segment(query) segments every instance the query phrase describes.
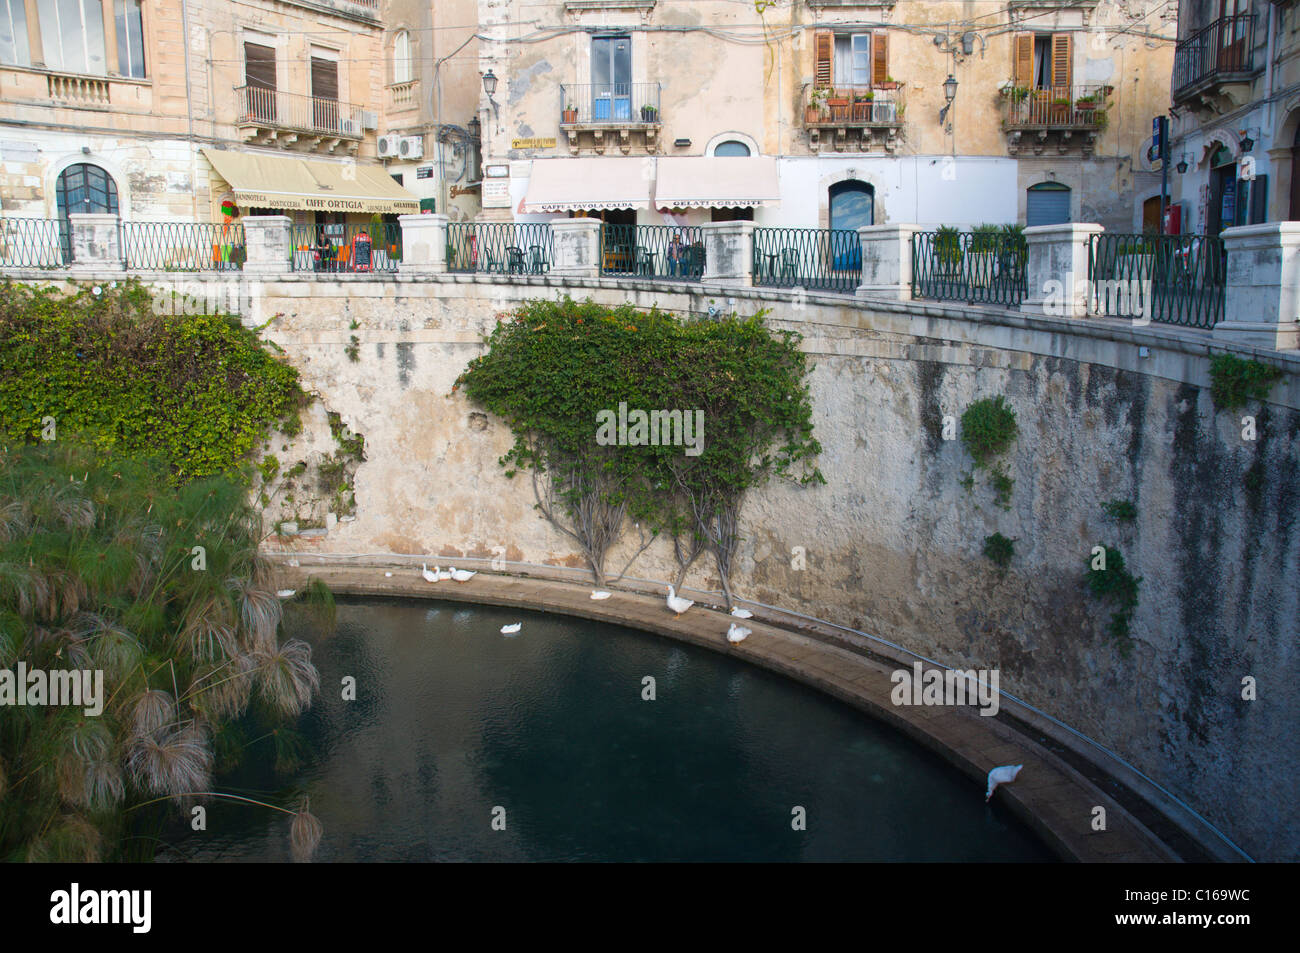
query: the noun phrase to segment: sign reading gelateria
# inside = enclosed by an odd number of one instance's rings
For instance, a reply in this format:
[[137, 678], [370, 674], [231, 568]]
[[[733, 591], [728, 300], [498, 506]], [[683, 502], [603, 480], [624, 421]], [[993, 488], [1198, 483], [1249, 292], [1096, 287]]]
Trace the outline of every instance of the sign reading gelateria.
[[553, 138], [519, 138], [511, 140], [511, 149], [523, 150], [534, 149], [552, 149], [556, 147], [557, 139]]

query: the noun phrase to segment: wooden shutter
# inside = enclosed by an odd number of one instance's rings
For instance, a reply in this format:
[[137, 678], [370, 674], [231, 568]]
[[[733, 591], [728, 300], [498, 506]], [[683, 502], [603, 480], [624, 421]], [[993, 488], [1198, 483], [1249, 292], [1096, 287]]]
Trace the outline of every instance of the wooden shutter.
[[1249, 217], [1246, 224], [1260, 224], [1266, 222], [1268, 217], [1267, 202], [1267, 189], [1268, 175], [1257, 175], [1254, 181], [1250, 183], [1249, 198]]
[[275, 52], [273, 48], [249, 42], [244, 43], [246, 69], [246, 85], [268, 89], [276, 89], [276, 73]]
[[815, 32], [814, 41], [815, 64], [814, 77], [814, 87], [819, 88], [829, 88], [832, 84], [832, 68], [834, 45], [834, 36], [832, 31], [820, 31]]
[[1024, 33], [1014, 36], [1014, 85], [1023, 88], [1032, 88], [1034, 84], [1034, 35], [1030, 33]]
[[872, 32], [872, 75], [871, 80], [873, 84], [885, 83], [889, 74], [888, 67], [888, 43], [887, 34], [881, 30]]
[[311, 76], [312, 96], [319, 99], [338, 100], [338, 90], [337, 63], [316, 57], [311, 57]]
[[1052, 85], [1054, 89], [1064, 88], [1068, 90], [1062, 95], [1069, 95], [1068, 89], [1072, 84], [1072, 36], [1068, 34], [1056, 34], [1052, 35], [1051, 63]]

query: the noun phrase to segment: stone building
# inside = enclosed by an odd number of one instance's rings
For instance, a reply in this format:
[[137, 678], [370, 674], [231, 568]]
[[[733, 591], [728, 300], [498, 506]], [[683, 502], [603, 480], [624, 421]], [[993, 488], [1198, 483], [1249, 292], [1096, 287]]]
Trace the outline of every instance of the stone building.
[[222, 207], [237, 214], [283, 212], [300, 224], [363, 223], [425, 208], [445, 211], [453, 183], [466, 190], [458, 204], [476, 208], [474, 149], [467, 139], [478, 93], [473, 22], [463, 4], [384, 0], [0, 0], [0, 200], [6, 217], [63, 218], [70, 212], [114, 212], [125, 221], [223, 221]]
[[524, 6], [511, 0], [479, 0], [481, 70], [493, 94], [479, 99], [484, 133], [484, 216], [494, 219], [537, 220], [592, 213], [614, 222], [691, 224], [747, 217], [760, 224], [844, 228], [889, 221], [972, 226], [976, 223], [1092, 221], [1123, 232], [1157, 225], [1160, 178], [1145, 157], [1153, 117], [1167, 111], [1176, 11], [1173, 0], [1012, 0], [984, 3], [877, 0], [698, 0], [568, 0]]
[[1228, 226], [1300, 219], [1300, 177], [1293, 173], [1300, 137], [1300, 7], [1292, 0], [1181, 0], [1172, 84], [1171, 195], [1182, 232], [1216, 234]]

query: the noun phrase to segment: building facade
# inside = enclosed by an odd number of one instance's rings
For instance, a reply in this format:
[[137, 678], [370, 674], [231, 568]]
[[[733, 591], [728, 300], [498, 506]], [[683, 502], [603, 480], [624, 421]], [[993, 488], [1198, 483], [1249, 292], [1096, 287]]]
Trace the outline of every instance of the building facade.
[[619, 222], [687, 224], [745, 217], [766, 225], [846, 228], [891, 222], [969, 226], [977, 223], [1093, 221], [1124, 232], [1157, 225], [1161, 177], [1145, 156], [1153, 117], [1166, 112], [1177, 6], [1170, 0], [1012, 0], [982, 4], [880, 0], [788, 0], [745, 4], [716, 0], [563, 0], [524, 7], [513, 0], [479, 0], [481, 72], [495, 93], [479, 98], [484, 146], [483, 215], [525, 222], [586, 213]]
[[1188, 233], [1217, 235], [1223, 228], [1269, 221], [1300, 220], [1300, 176], [1293, 171], [1300, 152], [1300, 7], [1292, 0], [1182, 0], [1172, 85], [1171, 164], [1175, 225]]
[[300, 224], [367, 222], [425, 208], [445, 211], [454, 184], [467, 190], [458, 202], [469, 216], [477, 206], [475, 151], [466, 131], [476, 108], [478, 82], [472, 22], [461, 7], [391, 0], [0, 0], [0, 197], [5, 217], [65, 218], [72, 212], [111, 212], [128, 221], [227, 221], [252, 212], [289, 214]]

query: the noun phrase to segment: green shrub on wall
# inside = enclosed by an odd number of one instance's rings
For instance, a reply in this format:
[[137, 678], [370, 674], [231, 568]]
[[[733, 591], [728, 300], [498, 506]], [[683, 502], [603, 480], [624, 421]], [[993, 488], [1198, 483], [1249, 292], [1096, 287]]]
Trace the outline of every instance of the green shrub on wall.
[[159, 456], [169, 462], [176, 483], [235, 470], [277, 423], [288, 433], [300, 428], [298, 413], [305, 401], [296, 370], [267, 352], [256, 334], [228, 315], [155, 315], [149, 290], [133, 280], [119, 287], [82, 288], [72, 295], [5, 281], [0, 296], [0, 441], [11, 444], [40, 442], [52, 417], [55, 439], [81, 441], [104, 453]]
[[1212, 397], [1217, 410], [1231, 410], [1242, 406], [1249, 400], [1265, 401], [1273, 384], [1282, 377], [1282, 371], [1278, 368], [1263, 364], [1257, 361], [1239, 358], [1232, 354], [1222, 353], [1212, 357], [1210, 371]]
[[1005, 404], [1004, 396], [999, 395], [993, 398], [983, 398], [972, 403], [963, 414], [961, 420], [961, 437], [964, 445], [978, 466], [987, 467], [994, 458], [1004, 452], [1014, 440], [1018, 433], [1015, 412]]

